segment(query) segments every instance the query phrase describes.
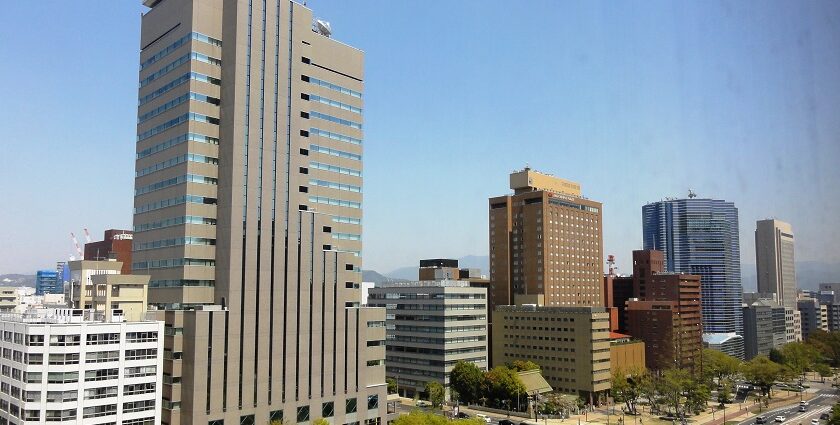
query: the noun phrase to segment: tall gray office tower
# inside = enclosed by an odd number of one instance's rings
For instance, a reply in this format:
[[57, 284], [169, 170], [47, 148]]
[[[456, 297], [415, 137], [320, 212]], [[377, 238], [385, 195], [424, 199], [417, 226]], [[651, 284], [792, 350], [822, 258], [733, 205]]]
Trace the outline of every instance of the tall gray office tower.
[[[727, 340], [728, 354], [743, 358], [742, 321], [742, 292], [740, 266], [738, 212], [733, 203], [720, 200], [692, 198], [667, 200], [644, 205], [642, 209], [643, 221], [644, 248], [661, 250], [665, 255], [666, 271], [700, 275], [704, 342]], [[737, 339], [741, 343], [732, 343]]]
[[791, 225], [782, 221], [771, 219], [757, 221], [755, 234], [756, 252], [757, 286], [759, 293], [775, 293], [779, 304], [788, 307], [797, 308], [797, 286], [795, 272], [794, 237]]
[[151, 275], [149, 300], [166, 326], [162, 423], [167, 424], [263, 424], [279, 419], [294, 423], [324, 417], [335, 423], [379, 423], [385, 414], [384, 309], [359, 307], [361, 273], [363, 52], [332, 39], [328, 23], [313, 21], [312, 11], [290, 0], [146, 0], [141, 32], [133, 255], [133, 272]]

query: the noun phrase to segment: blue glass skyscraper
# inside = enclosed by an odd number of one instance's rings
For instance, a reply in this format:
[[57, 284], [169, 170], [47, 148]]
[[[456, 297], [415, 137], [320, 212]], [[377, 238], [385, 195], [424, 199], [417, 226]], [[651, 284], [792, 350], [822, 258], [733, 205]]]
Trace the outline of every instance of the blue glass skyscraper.
[[53, 294], [60, 294], [64, 292], [63, 282], [57, 271], [51, 270], [39, 270], [36, 275], [36, 295]]
[[[666, 200], [645, 205], [642, 209], [644, 248], [662, 250], [664, 254], [666, 271], [701, 275], [702, 318], [704, 338], [707, 342], [722, 338], [727, 334], [726, 339], [743, 340], [732, 333], [742, 334], [742, 288], [741, 284], [738, 210], [731, 201], [692, 198], [686, 199]], [[740, 349], [732, 348], [728, 354], [743, 357], [743, 343]]]

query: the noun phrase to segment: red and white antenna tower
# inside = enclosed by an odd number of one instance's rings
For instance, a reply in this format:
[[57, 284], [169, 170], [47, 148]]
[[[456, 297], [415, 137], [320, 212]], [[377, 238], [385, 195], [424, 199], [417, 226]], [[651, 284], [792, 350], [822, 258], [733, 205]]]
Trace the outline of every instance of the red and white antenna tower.
[[609, 254], [607, 258], [608, 271], [608, 275], [611, 276], [615, 276], [615, 271], [618, 267], [615, 266], [615, 256], [611, 254]]
[[70, 234], [73, 243], [75, 247], [77, 255], [80, 260], [84, 259], [84, 256], [77, 239], [74, 233], [72, 231]]

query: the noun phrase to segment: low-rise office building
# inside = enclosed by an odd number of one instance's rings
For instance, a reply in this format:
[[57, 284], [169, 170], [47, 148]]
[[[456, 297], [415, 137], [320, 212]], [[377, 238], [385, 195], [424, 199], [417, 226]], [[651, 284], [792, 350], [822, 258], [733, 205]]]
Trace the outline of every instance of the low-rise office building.
[[610, 358], [611, 374], [620, 371], [627, 373], [631, 371], [641, 371], [646, 369], [645, 348], [645, 344], [642, 340], [636, 339], [628, 335], [612, 332], [610, 334]]
[[[765, 300], [760, 300], [748, 305], [743, 305], [743, 332], [745, 355], [745, 360], [749, 360], [759, 355], [769, 355], [770, 350], [774, 348], [776, 339], [780, 330], [782, 332], [781, 337], [784, 338], [784, 314], [779, 324], [778, 315], [774, 316], [773, 305]], [[784, 307], [777, 306], [777, 310], [784, 312]]]
[[494, 313], [493, 342], [493, 366], [502, 365], [518, 360], [529, 360], [539, 365], [543, 375], [555, 391], [576, 394], [588, 401], [596, 401], [603, 397], [611, 385], [610, 316], [605, 307], [546, 307], [535, 304], [497, 306]]
[[106, 314], [76, 309], [46, 309], [30, 311], [24, 314], [5, 313], [0, 316], [0, 343], [2, 379], [0, 379], [0, 423], [4, 424], [60, 422], [70, 424], [98, 424], [117, 423], [125, 425], [151, 425], [160, 423], [161, 399], [163, 323], [152, 321], [127, 322], [117, 311]]
[[827, 306], [819, 302], [817, 293], [817, 297], [800, 298], [797, 302], [797, 308], [801, 314], [802, 332], [802, 336], [805, 340], [814, 330], [822, 330], [827, 332], [829, 330], [828, 311]]
[[458, 361], [466, 361], [476, 364], [482, 371], [488, 368], [487, 324], [487, 288], [472, 286], [469, 281], [451, 280], [394, 283], [379, 283], [369, 290], [368, 307], [386, 307], [386, 321], [381, 325], [386, 327], [386, 377], [396, 379], [400, 395], [411, 397], [424, 391], [427, 381], [437, 381], [446, 388], [447, 398], [449, 394], [449, 373]]
[[0, 287], [0, 312], [8, 312], [12, 311], [17, 308], [20, 303], [19, 290], [15, 287]]
[[147, 306], [148, 285], [150, 277], [146, 275], [120, 274], [124, 267], [120, 261], [112, 260], [85, 260], [70, 262], [71, 280], [68, 290], [73, 308], [90, 309], [101, 312], [108, 312], [115, 309], [121, 310], [128, 321], [135, 321], [145, 317]]

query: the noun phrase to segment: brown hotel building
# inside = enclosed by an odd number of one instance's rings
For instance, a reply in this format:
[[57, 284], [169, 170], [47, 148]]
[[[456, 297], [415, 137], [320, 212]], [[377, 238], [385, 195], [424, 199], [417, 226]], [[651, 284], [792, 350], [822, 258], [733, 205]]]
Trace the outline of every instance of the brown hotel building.
[[137, 273], [150, 275], [149, 302], [166, 325], [162, 397], [162, 425], [264, 424], [280, 419], [285, 423], [307, 422], [323, 417], [336, 424], [367, 424], [383, 422], [386, 407], [384, 309], [359, 307], [361, 272], [364, 53], [332, 38], [327, 25], [313, 26], [313, 11], [289, 0], [145, 0], [141, 34], [132, 269]]
[[545, 306], [602, 306], [603, 249], [602, 244], [602, 204], [582, 197], [579, 184], [528, 169], [510, 174], [510, 186], [514, 194], [489, 199], [490, 237], [490, 269], [491, 293], [489, 301], [491, 306], [515, 304], [513, 295], [528, 296], [543, 295]]

